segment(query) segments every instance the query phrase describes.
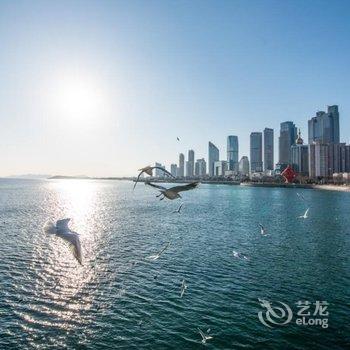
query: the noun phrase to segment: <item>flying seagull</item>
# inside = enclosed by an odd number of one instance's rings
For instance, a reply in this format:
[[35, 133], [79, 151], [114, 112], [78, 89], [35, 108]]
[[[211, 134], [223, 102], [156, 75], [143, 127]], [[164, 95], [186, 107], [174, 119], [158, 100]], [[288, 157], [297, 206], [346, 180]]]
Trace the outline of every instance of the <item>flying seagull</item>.
[[156, 260], [160, 258], [160, 257], [168, 247], [170, 244], [170, 242], [168, 242], [157, 254], [151, 255], [147, 257], [147, 259], [152, 260]]
[[68, 224], [71, 219], [66, 217], [66, 219], [58, 220], [55, 225], [51, 222], [46, 223], [43, 230], [47, 233], [54, 234], [59, 237], [60, 237], [68, 243], [70, 248], [72, 251], [74, 256], [82, 266], [82, 253], [80, 241], [79, 234], [69, 229]]
[[201, 329], [198, 328], [198, 330], [202, 338], [202, 343], [205, 344], [207, 340], [213, 339], [213, 337], [205, 334], [204, 333]]
[[182, 281], [180, 296], [182, 298], [187, 288], [187, 286], [185, 282], [185, 280]]
[[180, 213], [181, 211], [182, 205], [183, 207], [183, 203], [182, 203], [177, 210], [173, 211], [173, 213]]
[[302, 194], [297, 192], [297, 196], [302, 199], [302, 200], [306, 202], [305, 198]]
[[266, 235], [267, 233], [266, 234], [266, 229], [264, 227], [261, 223], [259, 223], [260, 231], [262, 235]]
[[180, 139], [181, 138], [177, 137], [177, 141], [180, 141]]
[[189, 184], [185, 185], [176, 186], [169, 188], [168, 189], [162, 186], [156, 185], [149, 182], [145, 182], [145, 184], [156, 188], [160, 190], [161, 193], [156, 197], [158, 197], [162, 195], [164, 196], [159, 200], [163, 200], [165, 197], [171, 200], [178, 198], [182, 198], [179, 192], [186, 191], [196, 188], [198, 186], [198, 182], [193, 182]]
[[137, 183], [138, 183], [140, 176], [144, 173], [149, 174], [147, 175], [152, 176], [153, 172], [153, 169], [158, 169], [163, 171], [163, 172], [171, 177], [175, 178], [170, 172], [163, 168], [158, 166], [147, 166], [138, 170], [140, 171], [140, 172], [134, 184], [133, 190], [135, 188]]
[[237, 258], [248, 260], [250, 259], [245, 255], [234, 250], [233, 251], [233, 256]]
[[308, 217], [309, 208], [305, 211], [304, 215], [300, 216], [298, 217], [304, 219], [305, 219], [309, 218]]

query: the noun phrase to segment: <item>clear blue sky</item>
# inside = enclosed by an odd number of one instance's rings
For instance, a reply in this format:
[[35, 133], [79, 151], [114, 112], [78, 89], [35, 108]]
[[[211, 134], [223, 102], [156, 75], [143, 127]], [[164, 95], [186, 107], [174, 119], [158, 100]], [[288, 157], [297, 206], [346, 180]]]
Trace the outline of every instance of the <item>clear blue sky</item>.
[[[239, 135], [240, 155], [249, 155], [249, 135], [251, 131], [262, 131], [264, 127], [274, 127], [276, 137], [275, 148], [278, 148], [277, 137], [280, 121], [294, 120], [307, 140], [307, 121], [316, 111], [325, 109], [327, 104], [340, 104], [341, 140], [350, 141], [350, 1], [68, 1], [1, 1], [0, 5], [0, 176], [23, 173], [82, 174], [101, 176], [132, 175], [139, 167], [158, 161], [167, 165], [178, 160], [178, 152], [194, 148], [196, 158], [207, 157], [207, 144], [210, 139], [220, 148], [220, 158], [226, 159], [226, 138], [228, 134]], [[176, 136], [180, 136], [182, 142], [176, 142]]]

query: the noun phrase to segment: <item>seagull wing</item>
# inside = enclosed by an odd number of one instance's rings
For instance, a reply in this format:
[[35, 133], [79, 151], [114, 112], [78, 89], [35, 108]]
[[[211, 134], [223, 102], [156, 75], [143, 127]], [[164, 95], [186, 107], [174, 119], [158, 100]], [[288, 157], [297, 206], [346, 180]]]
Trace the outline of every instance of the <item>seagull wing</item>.
[[141, 171], [138, 176], [134, 184], [133, 190], [134, 188], [135, 190], [136, 185], [138, 182], [140, 177], [144, 171], [145, 170], [141, 170]]
[[308, 216], [307, 215], [309, 211], [309, 208], [308, 208], [305, 213], [304, 216]]
[[151, 168], [153, 169], [157, 169], [161, 170], [165, 173], [171, 177], [175, 178], [170, 172], [163, 168], [161, 167], [155, 166]]
[[152, 182], [147, 182], [146, 180], [145, 184], [156, 188], [161, 190], [165, 190], [166, 191], [167, 189], [165, 187], [151, 183]]
[[192, 183], [185, 185], [177, 186], [169, 188], [169, 191], [177, 193], [184, 191], [187, 191], [193, 189], [197, 187], [199, 183], [197, 182], [192, 182]]
[[205, 335], [201, 330], [201, 329], [198, 328], [198, 330], [201, 336], [204, 341], [206, 340], [206, 336]]
[[259, 224], [260, 228], [264, 230], [264, 228], [262, 224], [260, 222]]
[[67, 219], [58, 220], [56, 223], [56, 228], [59, 230], [66, 231], [64, 230], [69, 230], [68, 225], [68, 224], [71, 219], [69, 218], [65, 218]]
[[158, 254], [158, 256], [161, 256], [165, 250], [169, 247], [170, 243], [169, 242], [165, 245], [166, 246], [162, 248], [162, 249]]
[[68, 244], [73, 253], [74, 256], [82, 266], [82, 251], [79, 236], [76, 232], [69, 231], [71, 232], [62, 233], [58, 233], [57, 236], [58, 236], [65, 240]]

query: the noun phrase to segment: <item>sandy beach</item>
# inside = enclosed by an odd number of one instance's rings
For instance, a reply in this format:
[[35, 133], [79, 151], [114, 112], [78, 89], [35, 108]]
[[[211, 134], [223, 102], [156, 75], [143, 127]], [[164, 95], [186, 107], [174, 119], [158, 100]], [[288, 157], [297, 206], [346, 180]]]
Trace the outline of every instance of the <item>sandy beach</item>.
[[335, 191], [350, 192], [350, 186], [348, 185], [314, 185], [313, 188], [315, 189], [326, 190]]

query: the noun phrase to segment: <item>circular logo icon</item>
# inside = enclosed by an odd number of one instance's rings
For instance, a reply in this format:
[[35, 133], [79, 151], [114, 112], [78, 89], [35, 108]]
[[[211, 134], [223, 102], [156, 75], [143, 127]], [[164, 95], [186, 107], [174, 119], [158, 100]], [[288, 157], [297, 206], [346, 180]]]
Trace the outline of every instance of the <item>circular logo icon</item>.
[[259, 311], [258, 314], [259, 319], [262, 324], [270, 328], [275, 325], [279, 325], [279, 326], [288, 324], [292, 320], [293, 314], [291, 308], [287, 304], [278, 301], [278, 306], [274, 305], [270, 302], [259, 298], [260, 305], [266, 309], [263, 311]]

